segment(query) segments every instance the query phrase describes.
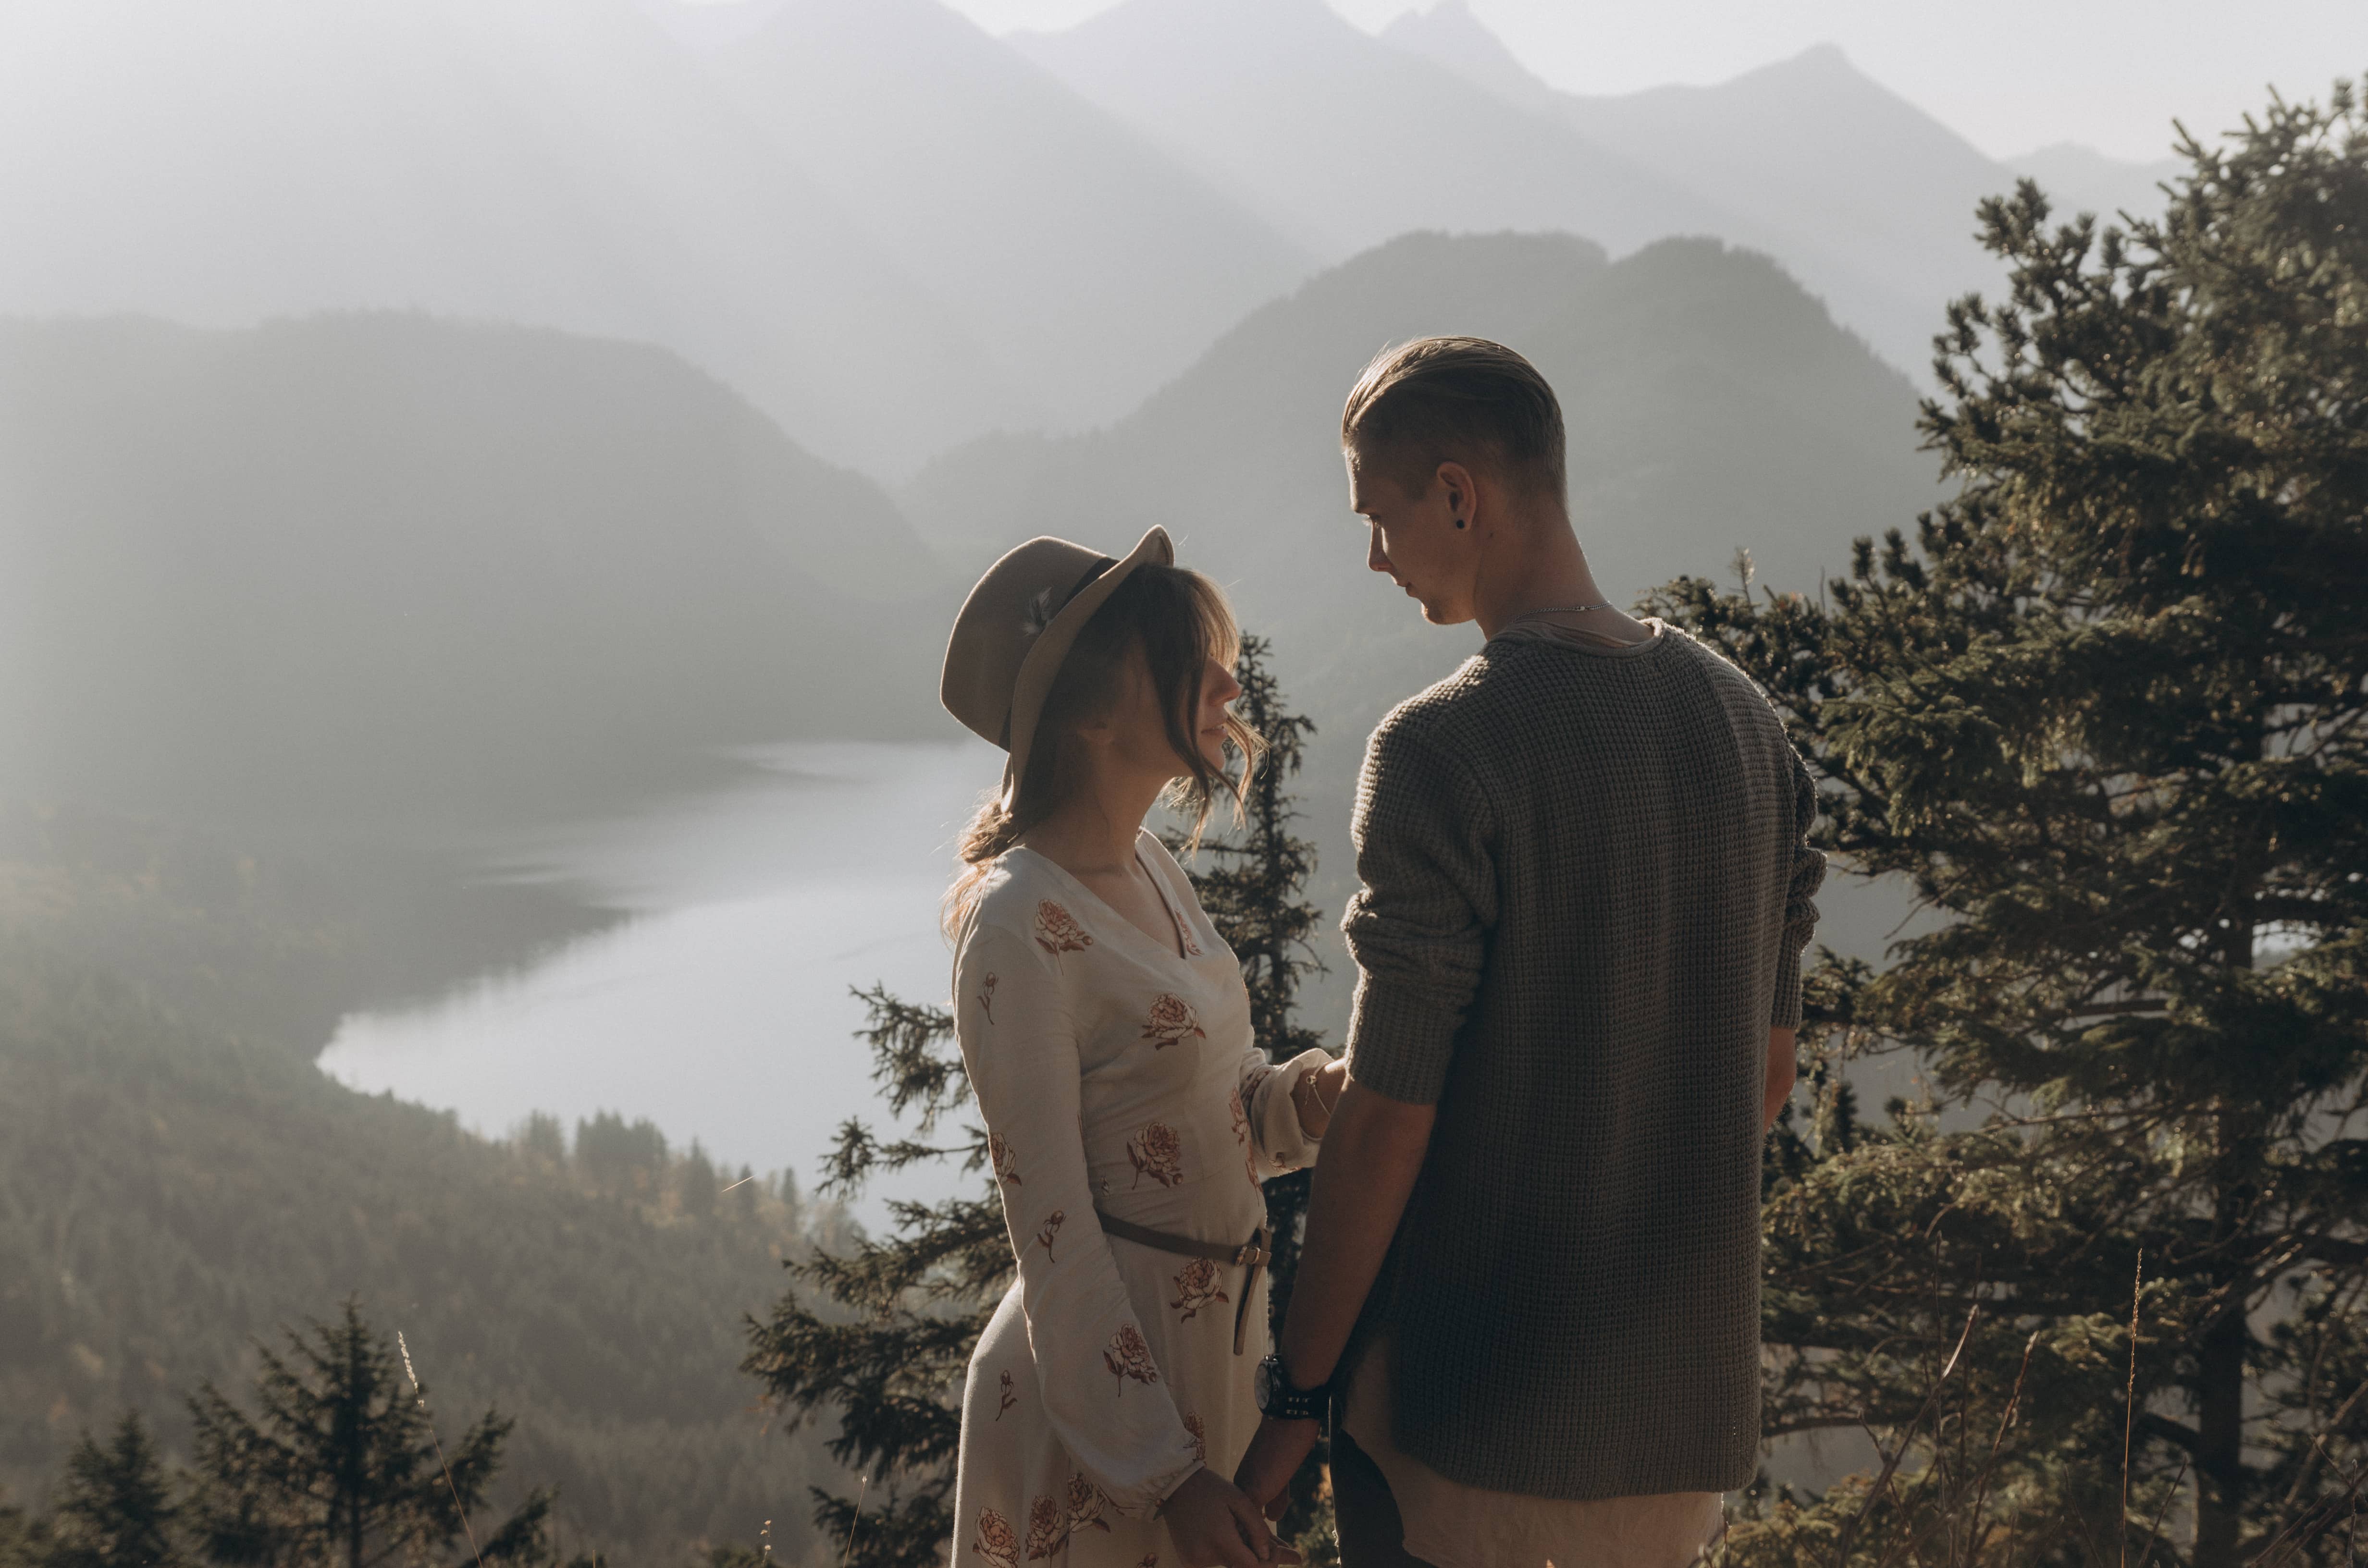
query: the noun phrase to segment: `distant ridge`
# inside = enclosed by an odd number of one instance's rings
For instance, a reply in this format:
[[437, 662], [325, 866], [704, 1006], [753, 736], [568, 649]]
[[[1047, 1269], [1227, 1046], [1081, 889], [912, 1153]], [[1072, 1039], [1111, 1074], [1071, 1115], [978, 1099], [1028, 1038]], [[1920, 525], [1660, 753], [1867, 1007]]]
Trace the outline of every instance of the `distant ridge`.
[[837, 460], [890, 472], [995, 423], [980, 413], [1012, 398], [965, 323], [898, 265], [825, 187], [734, 113], [677, 43], [626, 0], [8, 0], [0, 22], [0, 314], [147, 313], [212, 326], [325, 309], [412, 308], [660, 343], [728, 381], [803, 440]]
[[1336, 260], [1411, 230], [1564, 229], [1621, 252], [1670, 232], [1736, 233], [1741, 225], [1691, 191], [1675, 187], [1628, 158], [1360, 32], [1319, 0], [1128, 0], [1063, 33], [1015, 33], [1009, 41], [1077, 90], [1235, 191], [1317, 254]]
[[934, 624], [953, 585], [874, 483], [804, 453], [738, 395], [660, 349], [401, 314], [345, 314], [211, 333], [137, 320], [0, 324], [0, 792], [226, 823], [461, 824], [564, 818], [696, 776], [719, 747], [802, 734], [935, 734], [934, 640], [902, 634], [902, 617]]
[[1104, 422], [1183, 368], [1219, 330], [1312, 272], [1316, 261], [1234, 199], [939, 0], [786, 0], [761, 27], [711, 52], [708, 63], [741, 111], [786, 156], [797, 159], [889, 256], [968, 326], [1019, 399], [997, 401], [982, 422], [1077, 427]]

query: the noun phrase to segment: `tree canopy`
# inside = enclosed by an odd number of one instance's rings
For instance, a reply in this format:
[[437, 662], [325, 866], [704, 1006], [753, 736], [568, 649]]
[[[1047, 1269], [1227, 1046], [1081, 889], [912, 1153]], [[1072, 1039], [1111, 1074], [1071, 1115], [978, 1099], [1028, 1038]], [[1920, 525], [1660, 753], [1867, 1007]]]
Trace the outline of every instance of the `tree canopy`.
[[[2193, 142], [2161, 222], [2058, 222], [2033, 184], [1981, 207], [1984, 240], [2010, 269], [2007, 296], [1952, 305], [1920, 426], [1962, 490], [1905, 533], [1859, 541], [1849, 574], [1815, 600], [1680, 580], [1659, 597], [1664, 612], [1722, 648], [1764, 685], [1824, 782], [1823, 843], [1858, 873], [1902, 878], [1937, 921], [1876, 971], [1834, 963], [1816, 980], [1822, 1017], [1804, 1054], [1817, 1108], [1771, 1144], [1767, 1218], [1770, 1435], [1861, 1425], [1880, 1435], [1885, 1464], [1813, 1500], [1777, 1498], [1736, 1536], [1737, 1558], [2073, 1562], [2186, 1550], [2197, 1568], [2314, 1551], [2318, 1531], [2355, 1507], [2368, 1456], [2368, 117], [2345, 85], [2323, 105], [2276, 103], [2223, 147]], [[1873, 1128], [1857, 1118], [1846, 1061], [1884, 1049], [1919, 1054], [1936, 1096]]]

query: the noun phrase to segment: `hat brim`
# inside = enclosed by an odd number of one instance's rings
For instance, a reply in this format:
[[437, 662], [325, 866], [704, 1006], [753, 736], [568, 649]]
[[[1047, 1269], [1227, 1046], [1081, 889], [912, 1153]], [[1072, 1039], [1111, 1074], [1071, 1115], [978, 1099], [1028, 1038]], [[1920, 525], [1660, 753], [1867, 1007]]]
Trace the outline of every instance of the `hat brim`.
[[1136, 568], [1147, 562], [1172, 566], [1175, 555], [1172, 540], [1162, 527], [1151, 527], [1130, 553], [1076, 593], [1038, 636], [1023, 659], [1014, 687], [1010, 716], [1009, 756], [1004, 778], [1003, 800], [1007, 808], [1012, 804], [1030, 761], [1035, 730], [1062, 665], [1086, 623]]

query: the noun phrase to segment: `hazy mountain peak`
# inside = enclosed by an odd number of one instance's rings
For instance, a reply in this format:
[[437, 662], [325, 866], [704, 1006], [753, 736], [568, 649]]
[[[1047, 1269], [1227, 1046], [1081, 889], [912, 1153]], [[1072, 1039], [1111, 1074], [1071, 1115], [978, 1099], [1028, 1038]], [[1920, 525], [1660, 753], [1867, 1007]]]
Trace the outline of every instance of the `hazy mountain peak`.
[[2036, 180], [2063, 217], [2080, 211], [2094, 212], [2110, 222], [2124, 212], [2143, 218], [2158, 215], [2164, 205], [2163, 185], [2174, 180], [2188, 165], [2176, 158], [2140, 164], [2116, 159], [2079, 143], [2063, 141], [2005, 160], [2014, 174]]
[[1389, 46], [1435, 62], [1509, 103], [1542, 112], [1552, 112], [1562, 96], [1526, 67], [1496, 33], [1474, 14], [1465, 0], [1440, 0], [1425, 11], [1410, 9], [1392, 20], [1377, 37]]
[[1089, 57], [1148, 65], [1182, 51], [1178, 63], [1189, 67], [1201, 51], [1235, 52], [1249, 45], [1256, 58], [1275, 63], [1305, 56], [1309, 51], [1349, 47], [1372, 40], [1323, 0], [1122, 0], [1120, 4], [1058, 31], [1017, 31], [1005, 40], [1041, 61]]

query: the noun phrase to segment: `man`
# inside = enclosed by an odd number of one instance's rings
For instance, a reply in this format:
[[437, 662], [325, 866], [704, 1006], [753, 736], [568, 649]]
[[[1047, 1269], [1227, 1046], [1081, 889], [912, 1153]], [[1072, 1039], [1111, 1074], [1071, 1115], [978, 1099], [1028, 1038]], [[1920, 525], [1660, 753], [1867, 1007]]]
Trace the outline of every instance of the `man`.
[[1520, 354], [1480, 339], [1434, 337], [1383, 354], [1350, 392], [1341, 427], [1353, 506], [1371, 525], [1369, 558], [1441, 626], [1477, 620], [1488, 644], [1458, 673], [1391, 712], [1372, 738], [1354, 821], [1361, 887], [1343, 924], [1360, 973], [1345, 1090], [1332, 1119], [1311, 1199], [1306, 1242], [1277, 1357], [1260, 1370], [1262, 1425], [1236, 1478], [1270, 1512], [1333, 1406], [1332, 1480], [1344, 1562], [1467, 1568], [1683, 1568], [1719, 1533], [1721, 1494], [1752, 1479], [1758, 1446], [1760, 1140], [1793, 1085], [1802, 951], [1814, 926], [1824, 858], [1805, 845], [1815, 790], [1764, 698], [1734, 666], [1674, 629], [1621, 614], [1593, 579], [1566, 513], [1564, 425], [1553, 390]]

